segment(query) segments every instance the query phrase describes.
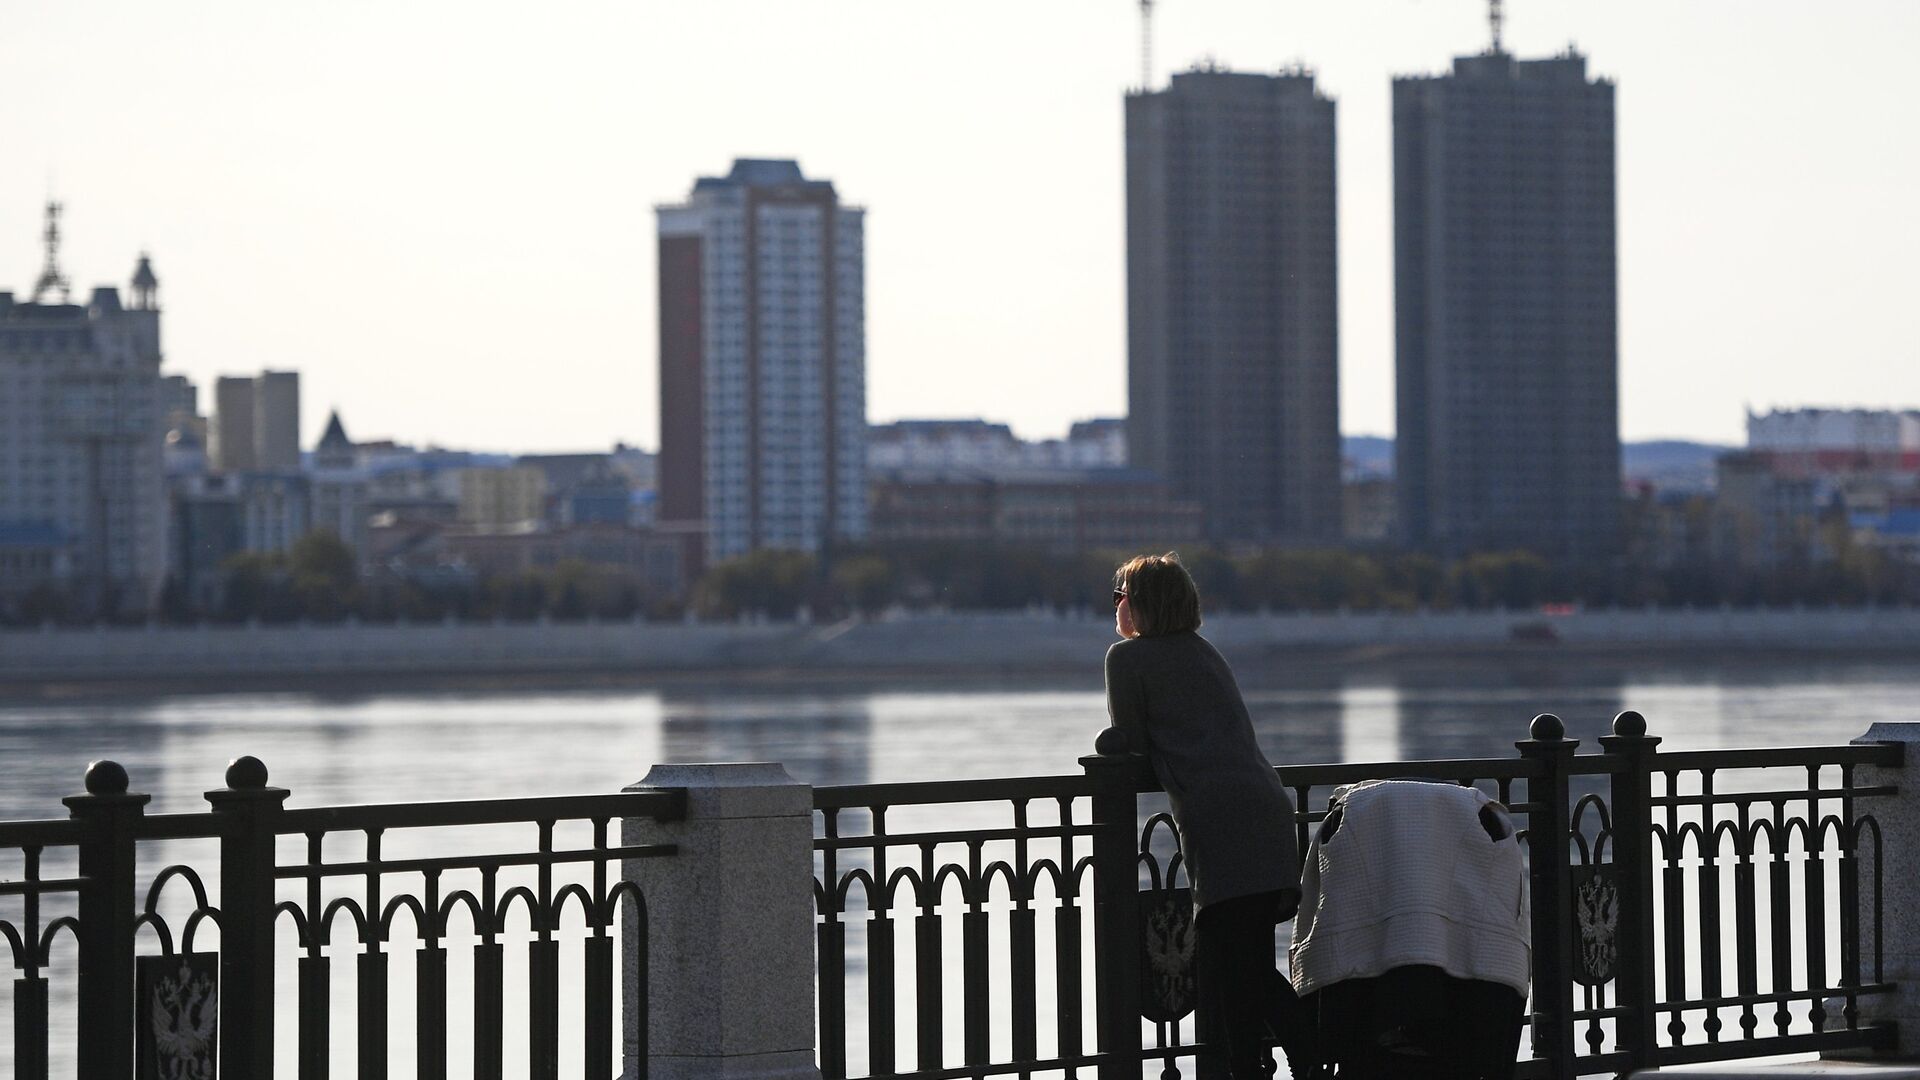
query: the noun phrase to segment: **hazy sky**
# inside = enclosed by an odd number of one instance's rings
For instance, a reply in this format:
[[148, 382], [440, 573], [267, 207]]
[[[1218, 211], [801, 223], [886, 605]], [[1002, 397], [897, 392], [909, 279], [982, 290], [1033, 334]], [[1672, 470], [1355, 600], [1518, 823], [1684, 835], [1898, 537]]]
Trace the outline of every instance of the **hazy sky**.
[[[1122, 92], [1138, 80], [1138, 10], [1131, 0], [739, 0], [495, 3], [70, 0], [10, 6], [0, 36], [0, 287], [27, 292], [39, 270], [38, 214], [49, 187], [68, 204], [65, 264], [78, 286], [125, 282], [143, 246], [161, 275], [168, 369], [199, 381], [273, 366], [302, 372], [307, 446], [337, 404], [351, 434], [495, 449], [581, 449], [657, 440], [654, 205], [681, 199], [696, 175], [724, 172], [733, 156], [791, 156], [868, 209], [869, 417], [988, 416], [1035, 437], [1125, 409]], [[1920, 4], [1910, 0], [1508, 0], [1508, 44], [1524, 57], [1577, 45], [1618, 87], [1623, 435], [1740, 439], [1745, 405], [1920, 405], [1920, 99], [1911, 72], [1920, 47]], [[1157, 11], [1156, 81], [1204, 56], [1250, 71], [1304, 60], [1338, 104], [1343, 430], [1387, 434], [1393, 422], [1389, 78], [1439, 69], [1486, 44], [1485, 5], [1473, 0], [1160, 0]]]

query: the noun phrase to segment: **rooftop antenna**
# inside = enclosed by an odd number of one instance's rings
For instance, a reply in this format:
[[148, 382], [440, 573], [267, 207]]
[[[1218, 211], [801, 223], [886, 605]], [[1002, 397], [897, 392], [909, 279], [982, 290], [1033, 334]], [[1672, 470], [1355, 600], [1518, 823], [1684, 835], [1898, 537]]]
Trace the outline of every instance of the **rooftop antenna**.
[[1141, 16], [1141, 75], [1140, 88], [1143, 93], [1149, 91], [1152, 85], [1152, 16], [1153, 0], [1138, 0]]
[[59, 267], [58, 256], [60, 238], [59, 219], [62, 209], [61, 204], [50, 199], [46, 205], [46, 223], [43, 234], [45, 257], [43, 269], [35, 287], [33, 303], [41, 303], [46, 294], [58, 289], [61, 304], [70, 302], [70, 283]]
[[1489, 0], [1489, 23], [1491, 30], [1491, 54], [1497, 55], [1503, 52], [1502, 35], [1504, 20], [1502, 0]]

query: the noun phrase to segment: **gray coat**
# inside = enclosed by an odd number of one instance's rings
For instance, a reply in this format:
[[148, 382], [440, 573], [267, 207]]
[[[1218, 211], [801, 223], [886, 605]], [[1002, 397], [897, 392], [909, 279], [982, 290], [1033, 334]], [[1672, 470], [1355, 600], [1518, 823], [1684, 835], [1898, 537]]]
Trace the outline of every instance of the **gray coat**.
[[1244, 895], [1299, 888], [1298, 852], [1292, 802], [1255, 740], [1250, 718], [1228, 664], [1203, 636], [1188, 633], [1121, 640], [1108, 649], [1105, 666], [1108, 705], [1113, 725], [1128, 734], [1133, 751], [1146, 753], [1167, 794], [1180, 835], [1196, 908]]

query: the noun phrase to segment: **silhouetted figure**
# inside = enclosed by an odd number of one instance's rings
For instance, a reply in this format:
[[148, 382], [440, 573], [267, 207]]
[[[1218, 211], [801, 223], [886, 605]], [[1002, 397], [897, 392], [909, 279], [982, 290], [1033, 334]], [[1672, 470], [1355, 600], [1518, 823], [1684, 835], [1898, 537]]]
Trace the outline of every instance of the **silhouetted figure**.
[[1180, 836], [1195, 910], [1195, 969], [1202, 1041], [1225, 1055], [1233, 1080], [1266, 1080], [1270, 1015], [1293, 1003], [1291, 990], [1273, 969], [1275, 924], [1290, 917], [1299, 904], [1298, 853], [1291, 800], [1255, 740], [1249, 715], [1228, 664], [1197, 631], [1201, 621], [1197, 592], [1188, 573], [1173, 554], [1135, 558], [1118, 569], [1115, 580], [1116, 630], [1124, 639], [1108, 649], [1105, 668], [1108, 703], [1113, 725], [1128, 735], [1131, 750], [1145, 754], [1166, 791]]

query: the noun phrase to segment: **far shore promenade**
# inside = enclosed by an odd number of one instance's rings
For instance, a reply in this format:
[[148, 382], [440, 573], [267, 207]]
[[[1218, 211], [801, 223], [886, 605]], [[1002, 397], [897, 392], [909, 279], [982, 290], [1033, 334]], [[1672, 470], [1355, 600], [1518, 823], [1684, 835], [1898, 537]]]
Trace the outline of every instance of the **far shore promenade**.
[[[25, 629], [0, 632], [0, 687], [14, 693], [134, 684], [215, 690], [305, 686], [307, 680], [344, 678], [469, 685], [553, 679], [644, 682], [746, 674], [827, 677], [937, 677], [953, 675], [1093, 673], [1113, 631], [1105, 614], [971, 613], [914, 615], [830, 623], [788, 622], [694, 623], [602, 622], [220, 625]], [[1237, 665], [1255, 667], [1310, 652], [1331, 663], [1469, 662], [1555, 655], [1657, 659], [1671, 656], [1888, 655], [1920, 652], [1920, 608], [1648, 609], [1578, 611], [1350, 612], [1215, 616], [1204, 630]]]

